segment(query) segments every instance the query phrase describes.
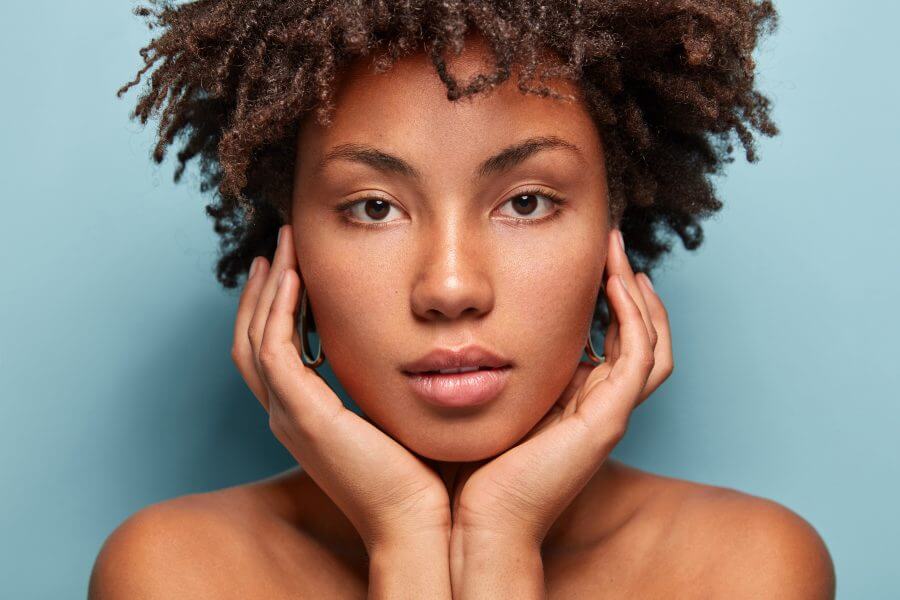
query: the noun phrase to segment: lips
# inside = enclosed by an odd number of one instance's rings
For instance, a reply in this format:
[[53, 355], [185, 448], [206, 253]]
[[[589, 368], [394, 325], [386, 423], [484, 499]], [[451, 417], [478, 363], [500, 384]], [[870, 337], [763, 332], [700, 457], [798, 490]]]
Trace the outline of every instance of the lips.
[[465, 407], [483, 404], [497, 397], [506, 385], [513, 363], [497, 353], [477, 345], [470, 345], [458, 349], [436, 348], [417, 360], [403, 365], [402, 370], [408, 381], [414, 394], [433, 405], [444, 407]]
[[435, 348], [422, 357], [416, 360], [401, 366], [402, 371], [410, 373], [418, 373], [451, 369], [492, 368], [499, 368], [512, 365], [512, 363], [497, 353], [478, 345], [469, 345], [458, 349], [444, 348]]
[[454, 373], [424, 372], [416, 373], [407, 373], [407, 379], [414, 394], [427, 402], [436, 406], [455, 408], [475, 406], [486, 403], [497, 397], [506, 385], [511, 367], [486, 368]]
[[431, 370], [422, 372], [424, 374], [451, 374], [471, 372], [481, 370], [486, 370], [491, 368], [489, 367], [481, 367], [471, 366], [469, 367], [455, 368], [435, 370]]

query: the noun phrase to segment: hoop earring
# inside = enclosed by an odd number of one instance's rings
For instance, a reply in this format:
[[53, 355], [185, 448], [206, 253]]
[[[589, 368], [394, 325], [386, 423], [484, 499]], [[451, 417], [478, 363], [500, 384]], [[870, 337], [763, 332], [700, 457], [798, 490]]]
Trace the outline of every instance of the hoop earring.
[[300, 311], [300, 333], [301, 347], [301, 360], [305, 365], [314, 369], [323, 363], [325, 358], [322, 348], [321, 340], [320, 340], [317, 354], [315, 358], [310, 358], [310, 346], [308, 338], [308, 321], [312, 318], [307, 306], [308, 300], [305, 286], [301, 296]]
[[599, 365], [605, 362], [606, 358], [604, 354], [597, 355], [596, 351], [593, 347], [592, 339], [589, 333], [585, 349], [585, 351], [592, 363]]
[[[592, 363], [598, 365], [604, 363], [606, 360], [605, 354], [598, 354], [594, 348], [591, 333], [593, 329], [593, 319], [592, 319], [587, 338], [587, 341], [585, 347], [585, 351]], [[600, 291], [601, 295], [604, 291], [604, 287], [601, 282]]]

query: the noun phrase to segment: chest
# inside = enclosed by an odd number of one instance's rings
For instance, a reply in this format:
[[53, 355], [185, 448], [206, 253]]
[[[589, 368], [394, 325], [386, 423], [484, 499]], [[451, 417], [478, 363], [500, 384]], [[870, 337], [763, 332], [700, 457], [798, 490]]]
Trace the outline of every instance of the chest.
[[[545, 580], [550, 598], [584, 599], [607, 598], [710, 598], [705, 582], [710, 580], [699, 561], [692, 560], [684, 548], [670, 548], [664, 539], [631, 537], [603, 546], [545, 553], [543, 563]], [[279, 540], [270, 539], [265, 551], [257, 554], [262, 558], [237, 570], [266, 583], [268, 588], [265, 598], [367, 598], [367, 566], [365, 558], [327, 548], [305, 538], [286, 536]]]

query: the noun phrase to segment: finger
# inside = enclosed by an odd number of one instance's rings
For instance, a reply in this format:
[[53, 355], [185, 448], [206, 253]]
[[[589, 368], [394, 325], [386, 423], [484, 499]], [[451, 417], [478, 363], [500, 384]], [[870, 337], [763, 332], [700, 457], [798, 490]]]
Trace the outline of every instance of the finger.
[[[618, 360], [612, 367], [609, 379], [614, 380], [626, 378], [629, 390], [635, 397], [642, 387], [653, 365], [654, 357], [649, 336], [637, 303], [623, 278], [619, 276], [614, 279], [614, 291], [611, 299], [619, 324], [620, 350]], [[635, 383], [634, 379], [643, 379], [639, 382], [641, 388], [634, 388]]]
[[263, 256], [257, 256], [251, 265], [251, 273], [246, 281], [240, 297], [235, 322], [231, 353], [232, 359], [249, 388], [264, 408], [268, 411], [268, 393], [257, 369], [248, 333], [248, 328], [269, 269], [268, 261]]
[[667, 311], [661, 299], [655, 291], [647, 275], [642, 273], [636, 277], [644, 289], [645, 297], [650, 315], [658, 334], [658, 338], [654, 350], [654, 366], [642, 393], [641, 402], [660, 386], [672, 373], [674, 365], [670, 325]]
[[579, 409], [587, 419], [589, 430], [595, 427], [610, 427], [612, 431], [611, 439], [615, 442], [623, 435], [630, 415], [653, 367], [654, 355], [643, 319], [638, 306], [621, 276], [612, 276], [607, 287], [610, 300], [619, 322], [620, 354], [604, 378], [599, 370], [596, 377], [591, 373], [581, 392], [583, 396]]
[[618, 324], [614, 313], [611, 312], [610, 321], [604, 339], [604, 353], [608, 362], [611, 362], [617, 359], [619, 350], [618, 335]]
[[317, 395], [304, 392], [304, 385], [308, 388], [315, 383], [308, 378], [319, 379], [314, 370], [303, 363], [293, 340], [296, 327], [295, 317], [299, 295], [300, 281], [298, 273], [292, 269], [284, 269], [269, 311], [260, 347], [259, 358], [265, 379], [275, 399], [295, 417], [305, 422], [307, 426], [325, 419], [331, 420], [344, 406], [334, 394]]
[[602, 378], [610, 371], [610, 362], [605, 362], [598, 365], [587, 362], [580, 362], [572, 378], [562, 396], [556, 405], [563, 409], [562, 417], [567, 417], [574, 413], [578, 407], [578, 399], [581, 395], [579, 393], [584, 386], [589, 377]]
[[282, 271], [287, 268], [293, 268], [296, 263], [296, 259], [291, 241], [290, 225], [283, 225], [279, 230], [278, 243], [266, 281], [260, 293], [248, 331], [257, 367], [259, 368], [259, 353], [262, 336], [268, 316], [269, 309], [278, 287], [278, 280]]
[[639, 309], [652, 344], [656, 344], [657, 333], [653, 326], [646, 303], [624, 249], [624, 244], [620, 229], [613, 229], [610, 236], [609, 245], [609, 253], [607, 258], [606, 269], [610, 276], [621, 275], [624, 279], [629, 292]]

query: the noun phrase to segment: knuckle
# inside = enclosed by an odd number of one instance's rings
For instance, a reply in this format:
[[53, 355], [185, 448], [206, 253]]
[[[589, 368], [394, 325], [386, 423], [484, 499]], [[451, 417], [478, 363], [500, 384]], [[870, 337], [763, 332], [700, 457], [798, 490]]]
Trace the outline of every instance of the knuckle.
[[270, 407], [269, 416], [269, 429], [278, 440], [283, 443], [286, 441], [284, 422], [283, 418], [277, 416], [277, 411]]
[[624, 409], [617, 409], [612, 411], [604, 411], [605, 415], [601, 416], [603, 424], [599, 427], [592, 427], [588, 423], [584, 427], [588, 440], [587, 445], [602, 458], [608, 455], [624, 437], [627, 430], [629, 415]]
[[658, 314], [661, 319], [667, 322], [669, 317], [668, 312], [665, 306], [662, 302], [656, 302], [656, 310]]
[[285, 419], [284, 407], [282, 406], [280, 401], [274, 394], [270, 394], [270, 405], [268, 415], [269, 428], [281, 441], [284, 437], [287, 430]]
[[628, 415], [618, 416], [611, 419], [608, 426], [608, 431], [607, 435], [611, 445], [615, 446], [624, 438], [627, 431], [628, 419]]
[[273, 369], [280, 362], [281, 354], [280, 349], [270, 343], [263, 343], [260, 348], [259, 355], [259, 363], [265, 368], [269, 370]]
[[612, 432], [612, 439], [616, 445], [625, 437], [627, 430], [627, 420], [623, 420], [616, 424]]
[[655, 357], [652, 351], [645, 351], [640, 354], [639, 358], [639, 362], [641, 366], [648, 371], [654, 367], [655, 363]]
[[674, 363], [672, 359], [668, 359], [663, 362], [662, 369], [663, 373], [667, 376], [673, 372], [674, 368]]

